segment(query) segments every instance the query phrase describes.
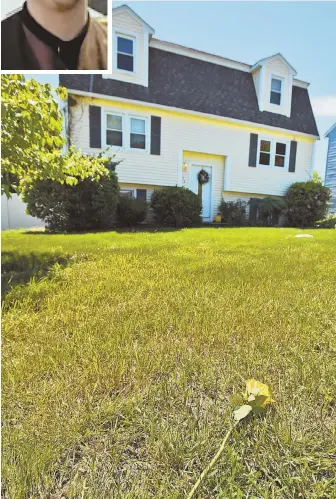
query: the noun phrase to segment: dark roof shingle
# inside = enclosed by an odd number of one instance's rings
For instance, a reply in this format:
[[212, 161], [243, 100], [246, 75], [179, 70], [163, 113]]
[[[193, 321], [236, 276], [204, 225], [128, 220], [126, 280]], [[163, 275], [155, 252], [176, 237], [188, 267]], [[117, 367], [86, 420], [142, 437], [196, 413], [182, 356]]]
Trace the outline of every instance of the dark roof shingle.
[[[291, 117], [264, 111], [259, 111], [256, 93], [252, 75], [247, 72], [219, 65], [155, 48], [149, 48], [149, 87], [109, 79], [104, 79], [99, 75], [94, 75], [92, 92], [104, 95], [136, 100], [178, 108], [276, 127], [318, 136], [318, 132], [313, 113], [307, 89], [293, 86]], [[60, 75], [61, 84], [73, 90], [90, 91], [90, 75]]]
[[107, 1], [109, 0], [89, 0], [89, 2], [88, 3], [91, 8], [103, 14], [103, 15], [107, 15]]

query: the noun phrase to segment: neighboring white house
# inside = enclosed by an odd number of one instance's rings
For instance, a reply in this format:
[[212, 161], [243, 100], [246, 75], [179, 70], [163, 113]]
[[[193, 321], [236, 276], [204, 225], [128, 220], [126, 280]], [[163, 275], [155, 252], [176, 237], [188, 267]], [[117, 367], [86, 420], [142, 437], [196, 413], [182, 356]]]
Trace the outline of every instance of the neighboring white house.
[[16, 229], [22, 228], [43, 227], [45, 222], [34, 217], [30, 216], [25, 213], [26, 206], [20, 199], [17, 194], [12, 194], [12, 196], [9, 200], [5, 195], [1, 196], [1, 230]]
[[126, 5], [113, 9], [113, 72], [109, 75], [60, 75], [60, 83], [67, 88], [71, 98], [69, 102], [69, 135], [73, 144], [86, 153], [98, 153], [108, 145], [121, 161], [116, 170], [123, 193], [149, 199], [154, 188], [178, 185], [198, 191], [198, 173], [203, 168], [209, 175], [209, 182], [202, 186], [203, 220], [211, 221], [222, 198], [229, 200], [239, 198], [246, 199], [268, 196], [281, 196], [292, 182], [308, 180], [312, 167], [315, 143], [319, 137], [307, 89], [309, 84], [296, 78], [296, 71], [280, 53], [249, 65], [154, 38], [154, 29]]

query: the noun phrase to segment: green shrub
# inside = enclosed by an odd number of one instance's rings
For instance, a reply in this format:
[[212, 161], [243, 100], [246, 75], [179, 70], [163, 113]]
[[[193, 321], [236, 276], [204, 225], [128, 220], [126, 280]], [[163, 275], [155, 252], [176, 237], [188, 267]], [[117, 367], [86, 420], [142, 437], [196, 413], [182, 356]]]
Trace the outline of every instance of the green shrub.
[[147, 213], [147, 209], [148, 205], [144, 200], [136, 199], [128, 197], [120, 197], [119, 202], [117, 208], [117, 219], [120, 226], [128, 227], [139, 224], [145, 220]]
[[103, 176], [98, 179], [78, 179], [78, 183], [72, 186], [49, 180], [37, 181], [26, 189], [23, 195], [23, 199], [27, 204], [27, 213], [45, 221], [48, 229], [52, 231], [71, 232], [98, 229], [107, 229], [112, 227], [115, 219], [116, 208], [119, 198], [119, 187], [116, 173], [111, 170], [107, 176]]
[[269, 197], [265, 197], [265, 198], [257, 200], [256, 205], [256, 219], [257, 225], [264, 226], [275, 226], [279, 224], [279, 219], [281, 215], [285, 212], [286, 206], [284, 200]]
[[331, 196], [330, 189], [324, 186], [319, 182], [313, 180], [305, 182], [298, 182], [291, 185], [286, 191], [285, 198], [287, 208], [286, 212], [288, 220], [288, 225], [298, 227], [307, 227], [312, 226], [319, 220], [324, 219], [328, 210], [328, 202]]
[[246, 225], [247, 221], [246, 215], [247, 207], [247, 203], [239, 199], [236, 201], [228, 201], [222, 200], [219, 206], [218, 211], [222, 217], [222, 221], [230, 225], [237, 226], [241, 226]]
[[335, 216], [331, 216], [326, 218], [326, 219], [318, 221], [315, 225], [319, 228], [336, 228], [336, 214]]
[[178, 227], [191, 226], [201, 222], [202, 203], [200, 197], [192, 192], [192, 191], [183, 187], [169, 187], [161, 189], [155, 190], [152, 195], [150, 204], [156, 221], [161, 224]]

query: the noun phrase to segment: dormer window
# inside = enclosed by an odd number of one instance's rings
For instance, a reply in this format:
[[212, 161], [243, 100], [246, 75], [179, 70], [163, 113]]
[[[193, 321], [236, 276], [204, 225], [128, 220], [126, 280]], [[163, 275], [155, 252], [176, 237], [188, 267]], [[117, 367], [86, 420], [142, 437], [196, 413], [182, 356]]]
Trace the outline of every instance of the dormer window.
[[117, 69], [120, 70], [129, 72], [134, 73], [134, 44], [135, 40], [130, 37], [122, 35], [117, 35]]
[[282, 81], [281, 79], [272, 77], [271, 82], [270, 102], [271, 104], [280, 105], [281, 103], [282, 85]]

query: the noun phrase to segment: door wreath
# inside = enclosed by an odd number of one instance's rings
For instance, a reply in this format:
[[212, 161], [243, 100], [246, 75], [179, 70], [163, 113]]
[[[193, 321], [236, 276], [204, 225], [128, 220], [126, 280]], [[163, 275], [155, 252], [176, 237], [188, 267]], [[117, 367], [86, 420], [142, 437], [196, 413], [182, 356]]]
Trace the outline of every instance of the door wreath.
[[209, 176], [208, 172], [207, 172], [203, 169], [199, 171], [198, 176], [198, 182], [201, 184], [205, 184], [209, 182]]

